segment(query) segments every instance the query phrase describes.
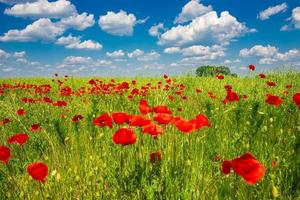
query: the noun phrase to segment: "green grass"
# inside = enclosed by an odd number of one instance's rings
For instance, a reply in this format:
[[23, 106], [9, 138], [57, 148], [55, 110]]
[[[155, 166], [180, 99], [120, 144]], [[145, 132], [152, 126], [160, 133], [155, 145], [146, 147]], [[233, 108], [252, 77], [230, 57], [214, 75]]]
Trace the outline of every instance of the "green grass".
[[[95, 95], [85, 94], [81, 96], [59, 97], [57, 83], [45, 78], [17, 79], [1, 79], [0, 83], [12, 83], [51, 84], [52, 88], [48, 96], [54, 100], [63, 99], [69, 102], [68, 108], [54, 107], [48, 104], [23, 104], [20, 98], [27, 97], [37, 98], [45, 95], [34, 94], [34, 90], [5, 90], [5, 94], [0, 96], [0, 120], [6, 117], [13, 121], [0, 127], [0, 145], [7, 145], [7, 138], [16, 133], [29, 133], [29, 139], [23, 148], [17, 145], [9, 145], [13, 155], [8, 165], [0, 164], [0, 199], [156, 199], [273, 199], [272, 191], [276, 188], [280, 194], [278, 199], [300, 199], [300, 168], [300, 111], [292, 100], [292, 95], [300, 90], [300, 73], [273, 74], [264, 79], [253, 77], [238, 78], [228, 77], [221, 81], [215, 78], [177, 77], [175, 84], [184, 84], [186, 88], [182, 96], [186, 95], [188, 99], [185, 101], [173, 93], [179, 89], [166, 91], [160, 90], [151, 90], [145, 98], [151, 106], [167, 104], [176, 116], [182, 116], [190, 120], [198, 114], [205, 114], [209, 119], [212, 126], [186, 135], [182, 133], [173, 125], [164, 126], [164, 134], [154, 141], [149, 135], [142, 135], [140, 128], [134, 128], [138, 139], [136, 144], [127, 146], [115, 145], [112, 141], [113, 132], [122, 126], [114, 125], [113, 129], [97, 127], [92, 124], [93, 119], [105, 112], [111, 113], [123, 111], [132, 114], [139, 114], [138, 105], [141, 96], [136, 96], [130, 101], [127, 93], [120, 95]], [[242, 178], [233, 173], [223, 176], [221, 170], [222, 160], [235, 158], [246, 152], [251, 152], [267, 169], [265, 177], [255, 185], [247, 185]], [[43, 161], [50, 167], [45, 186], [30, 178], [26, 171], [27, 163]], [[224, 84], [231, 84], [238, 95], [247, 95], [248, 99], [224, 105], [221, 101], [226, 97]], [[75, 90], [83, 86], [88, 87], [88, 78], [69, 78], [62, 86], [70, 86]], [[266, 104], [264, 96], [268, 93], [283, 97], [283, 103], [278, 107]], [[166, 82], [161, 78], [136, 78], [138, 88], [150, 82], [154, 86], [160, 81]], [[161, 150], [162, 160], [157, 164], [152, 164], [149, 160], [149, 153]], [[43, 131], [34, 133], [28, 130], [33, 123], [39, 123]], [[70, 120], [77, 114], [83, 115], [84, 119], [76, 124]], [[24, 116], [16, 116], [16, 110], [23, 107], [28, 113]], [[267, 87], [265, 83], [267, 79], [276, 82], [277, 87]], [[218, 99], [210, 99], [207, 94], [211, 90]], [[116, 83], [131, 80], [127, 78], [115, 78]], [[223, 159], [218, 162], [213, 161], [216, 155], [220, 155]], [[271, 167], [271, 161], [278, 161], [278, 167]], [[166, 96], [170, 94], [176, 98], [170, 102]], [[294, 88], [286, 89], [285, 84], [292, 84]], [[110, 78], [99, 78], [108, 84]], [[196, 93], [195, 88], [201, 88], [204, 92]], [[65, 114], [65, 119], [59, 118], [59, 114]], [[180, 113], [176, 109], [180, 107], [184, 110]], [[282, 95], [285, 90], [289, 91], [288, 95]], [[67, 108], [71, 112], [64, 112]]]

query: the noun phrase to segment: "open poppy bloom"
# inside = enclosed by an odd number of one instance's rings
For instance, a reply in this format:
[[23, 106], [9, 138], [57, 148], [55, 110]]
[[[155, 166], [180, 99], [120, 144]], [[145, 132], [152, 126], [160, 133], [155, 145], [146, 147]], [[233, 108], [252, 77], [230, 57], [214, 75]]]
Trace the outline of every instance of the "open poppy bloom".
[[112, 139], [115, 144], [127, 145], [136, 143], [137, 137], [136, 139], [136, 135], [135, 135], [133, 130], [131, 129], [126, 128], [122, 128], [118, 130], [114, 133], [114, 134]]
[[231, 169], [237, 174], [242, 177], [243, 177], [246, 182], [247, 183], [251, 185], [257, 183], [265, 174], [266, 169], [264, 165], [259, 163], [259, 162], [254, 156], [249, 153], [246, 153], [241, 156], [231, 161], [225, 160], [222, 165], [222, 170], [223, 174], [229, 174]]
[[119, 125], [124, 123], [128, 123], [129, 121], [129, 115], [128, 117], [127, 113], [123, 112], [116, 112], [112, 114], [113, 121], [117, 124], [119, 124]]
[[141, 101], [140, 99], [139, 108], [140, 112], [143, 114], [147, 114], [151, 112], [152, 112], [152, 110], [150, 106], [149, 106], [147, 101], [143, 99]]
[[83, 119], [83, 116], [81, 115], [76, 115], [72, 118], [72, 122], [77, 122]]
[[158, 137], [156, 136], [163, 133], [163, 129], [160, 125], [152, 123], [150, 123], [142, 127], [143, 130], [142, 131], [143, 133], [147, 133], [151, 135], [155, 138]]
[[251, 65], [248, 66], [248, 67], [250, 71], [254, 71], [255, 70], [255, 66], [251, 64]]
[[17, 115], [21, 116], [25, 114], [27, 112], [23, 109], [19, 109], [18, 111], [17, 109]]
[[41, 128], [39, 124], [33, 124], [30, 128], [31, 133], [32, 132], [36, 132], [41, 130]]
[[266, 103], [270, 104], [271, 105], [277, 106], [281, 105], [282, 101], [282, 99], [281, 99], [277, 96], [275, 96], [271, 94], [267, 94], [266, 97], [267, 95]]
[[103, 113], [102, 115], [95, 119], [94, 118], [94, 122], [93, 120], [94, 125], [98, 126], [103, 127], [107, 126], [111, 128], [113, 127], [112, 122], [112, 118], [107, 114], [109, 113]]
[[216, 78], [221, 80], [224, 79], [224, 75], [217, 75]]
[[153, 120], [156, 121], [161, 124], [167, 124], [171, 122], [173, 118], [174, 117], [170, 114], [162, 113], [158, 113], [154, 116]]
[[45, 180], [48, 174], [48, 167], [45, 163], [41, 162], [37, 162], [35, 163], [29, 164], [27, 167], [27, 171], [32, 178], [39, 181], [44, 184], [45, 182]]
[[172, 114], [172, 111], [166, 106], [160, 105], [162, 106], [155, 106], [153, 109], [154, 112], [157, 113], [161, 113]]
[[228, 104], [226, 103], [231, 102], [237, 101], [238, 103], [239, 99], [239, 98], [237, 94], [231, 90], [227, 90], [227, 95], [225, 99], [223, 101], [224, 104]]
[[262, 79], [266, 78], [266, 75], [261, 73], [260, 75], [259, 73], [259, 77]]
[[141, 127], [147, 125], [151, 123], [151, 122], [150, 118], [149, 120], [147, 116], [139, 115], [131, 115], [129, 118], [129, 125], [132, 126], [136, 126]]
[[17, 143], [21, 145], [25, 144], [26, 143], [28, 139], [28, 135], [26, 133], [22, 134], [24, 133], [18, 133], [12, 136], [8, 139], [8, 143], [11, 144]]
[[160, 151], [155, 152], [151, 153], [150, 154], [150, 162], [153, 163], [157, 163], [161, 161], [161, 155]]
[[300, 93], [295, 93], [293, 96], [293, 100], [294, 102], [298, 107], [300, 110]]
[[9, 148], [5, 146], [0, 146], [0, 161], [4, 163], [5, 164], [7, 164], [11, 156], [11, 155], [10, 151], [11, 152]]

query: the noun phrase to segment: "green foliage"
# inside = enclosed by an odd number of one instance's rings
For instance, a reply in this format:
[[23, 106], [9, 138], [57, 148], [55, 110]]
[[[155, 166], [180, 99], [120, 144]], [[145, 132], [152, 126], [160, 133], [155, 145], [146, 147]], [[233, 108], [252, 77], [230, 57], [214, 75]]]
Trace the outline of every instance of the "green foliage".
[[230, 75], [236, 77], [237, 77], [237, 74], [231, 73], [230, 69], [228, 67], [222, 66], [201, 66], [196, 69], [196, 76], [202, 77], [203, 76], [216, 76], [217, 74]]

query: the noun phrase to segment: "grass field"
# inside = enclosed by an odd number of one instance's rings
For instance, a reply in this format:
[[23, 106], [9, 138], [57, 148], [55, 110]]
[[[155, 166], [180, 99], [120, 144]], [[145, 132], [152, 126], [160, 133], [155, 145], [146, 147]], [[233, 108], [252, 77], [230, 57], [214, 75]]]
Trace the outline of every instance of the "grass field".
[[[300, 73], [270, 74], [264, 79], [254, 75], [242, 78], [226, 77], [222, 80], [213, 77], [199, 78], [189, 76], [165, 78], [135, 78], [136, 84], [132, 84], [132, 78], [115, 78], [113, 83], [110, 78], [94, 78], [96, 84], [86, 78], [71, 78], [58, 77], [52, 78], [1, 79], [0, 94], [0, 135], [0, 144], [10, 148], [11, 156], [7, 164], [0, 162], [0, 199], [157, 199], [296, 199], [300, 197], [300, 110], [293, 101], [293, 95], [300, 92]], [[150, 107], [165, 105], [172, 111], [172, 116], [180, 116], [189, 120], [202, 113], [209, 119], [210, 127], [205, 126], [186, 135], [173, 124], [161, 125], [163, 132], [155, 139], [149, 134], [143, 134], [140, 127], [132, 127], [137, 137], [136, 143], [129, 145], [117, 145], [112, 140], [114, 133], [120, 128], [130, 126], [125, 123], [121, 125], [114, 123], [112, 128], [96, 126], [92, 121], [106, 112], [110, 115], [115, 112], [123, 112], [140, 115], [139, 102], [143, 98], [148, 102]], [[232, 172], [227, 175], [222, 174], [222, 161], [236, 158], [248, 151], [266, 168], [265, 175], [256, 184], [250, 185], [240, 176]], [[49, 172], [44, 184], [32, 178], [26, 170], [27, 165], [39, 161], [45, 163], [48, 167]], [[24, 145], [8, 144], [7, 140], [16, 133], [28, 133], [29, 139]], [[239, 101], [223, 103], [227, 93], [223, 86], [232, 85], [232, 89], [239, 97]], [[283, 100], [280, 106], [271, 105], [266, 102], [266, 93], [278, 96]], [[150, 152], [161, 152], [161, 160], [150, 161]], [[68, 106], [53, 106], [57, 100], [64, 100]], [[40, 130], [34, 131], [30, 130], [32, 124], [40, 124]], [[78, 114], [84, 118], [74, 123], [72, 118]], [[274, 81], [277, 86], [267, 86], [266, 81]], [[51, 98], [52, 103], [42, 101], [45, 96]], [[16, 113], [20, 109], [24, 109], [26, 113], [20, 115]], [[139, 90], [136, 94], [130, 95], [134, 87]], [[149, 119], [153, 120], [153, 113], [148, 113]], [[10, 123], [2, 123], [5, 118], [9, 119]], [[129, 90], [123, 82], [129, 82]], [[60, 91], [68, 85], [72, 90], [66, 89]], [[51, 88], [41, 86], [49, 84]]]

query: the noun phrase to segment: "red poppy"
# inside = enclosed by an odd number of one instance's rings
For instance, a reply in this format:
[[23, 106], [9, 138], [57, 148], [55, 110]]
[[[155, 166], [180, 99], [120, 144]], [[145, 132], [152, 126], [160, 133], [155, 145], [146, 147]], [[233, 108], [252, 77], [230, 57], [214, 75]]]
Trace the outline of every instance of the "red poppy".
[[265, 174], [266, 169], [264, 165], [259, 163], [254, 156], [249, 153], [246, 153], [240, 157], [236, 158], [237, 159], [232, 160], [231, 166], [234, 171], [234, 172], [243, 177], [248, 184], [254, 184], [262, 178]]
[[217, 75], [216, 77], [221, 80], [224, 79], [224, 75]]
[[83, 119], [83, 116], [81, 115], [76, 115], [72, 118], [72, 122], [77, 122]]
[[141, 127], [147, 125], [151, 123], [151, 119], [150, 121], [147, 116], [137, 115], [131, 115], [129, 118], [129, 125], [132, 126], [136, 126]]
[[115, 144], [127, 145], [136, 143], [137, 137], [136, 139], [136, 135], [135, 135], [133, 130], [131, 129], [126, 128], [122, 128], [118, 130], [114, 133], [114, 134], [112, 139]]
[[142, 131], [143, 133], [147, 133], [151, 135], [155, 138], [158, 137], [156, 136], [163, 133], [163, 129], [160, 125], [152, 123], [150, 123], [142, 127], [143, 130]]
[[27, 166], [27, 171], [32, 178], [39, 181], [44, 184], [45, 182], [45, 180], [48, 174], [48, 167], [45, 163], [41, 162], [35, 162], [37, 163], [32, 163]]
[[223, 101], [224, 105], [225, 104], [229, 102], [232, 102], [237, 101], [238, 103], [239, 99], [238, 95], [234, 92], [230, 90], [227, 90], [227, 95], [225, 99]]
[[57, 101], [52, 105], [55, 106], [67, 106], [67, 102], [63, 100], [59, 100]]
[[293, 96], [293, 100], [294, 102], [298, 107], [300, 110], [300, 93], [295, 93]]
[[154, 152], [150, 153], [150, 162], [153, 163], [157, 163], [161, 161], [161, 155], [160, 151], [156, 151], [158, 152]]
[[198, 129], [202, 128], [203, 126], [207, 126], [209, 127], [210, 125], [209, 120], [205, 115], [201, 114], [199, 114], [199, 116], [198, 114], [194, 120], [190, 120], [195, 124], [195, 128]]
[[192, 121], [187, 121], [183, 119], [178, 118], [174, 118], [176, 119], [173, 121], [174, 124], [178, 129], [179, 130], [182, 132], [187, 134], [190, 133], [195, 130], [195, 123]]
[[266, 75], [261, 73], [260, 75], [259, 73], [259, 77], [262, 79], [266, 78]]
[[276, 83], [271, 81], [268, 81], [265, 83], [269, 86], [276, 86]]
[[10, 123], [12, 121], [8, 118], [4, 118], [1, 122], [0, 120], [0, 125], [4, 125]]
[[222, 167], [222, 173], [225, 174], [229, 174], [231, 169], [231, 161], [227, 160], [225, 160], [224, 162], [223, 160]]
[[125, 123], [129, 123], [129, 115], [128, 117], [127, 113], [123, 112], [116, 112], [112, 114], [113, 121], [117, 124], [120, 124], [118, 125]]
[[113, 122], [111, 117], [107, 114], [109, 113], [103, 113], [102, 115], [95, 119], [94, 118], [93, 124], [94, 122], [94, 125], [98, 126], [103, 127], [107, 126], [111, 128], [113, 127], [112, 122]]
[[18, 144], [22, 145], [26, 143], [29, 137], [28, 136], [25, 132], [24, 134], [22, 133], [18, 133], [14, 135], [9, 138], [7, 142], [10, 144], [18, 143]]
[[167, 124], [171, 122], [173, 118], [174, 117], [170, 114], [162, 113], [158, 113], [154, 116], [153, 120], [156, 121], [161, 124]]
[[197, 93], [201, 93], [202, 91], [202, 89], [197, 88], [196, 91]]
[[23, 109], [18, 109], [17, 114], [18, 115], [20, 116], [25, 114], [27, 112]]
[[11, 156], [11, 155], [10, 151], [11, 152], [9, 148], [5, 146], [0, 146], [0, 161], [4, 163], [5, 164], [7, 164]]
[[32, 132], [36, 132], [41, 130], [41, 128], [39, 124], [33, 124], [32, 126], [31, 124], [30, 131]]
[[255, 70], [255, 66], [251, 64], [251, 65], [248, 66], [248, 67], [250, 71], [254, 71]]
[[288, 89], [292, 88], [292, 85], [291, 84], [287, 84], [286, 87]]
[[267, 95], [266, 103], [277, 106], [281, 105], [282, 101], [278, 96], [274, 96], [271, 94], [267, 94], [266, 97]]
[[143, 99], [141, 99], [139, 105], [139, 109], [142, 114], [147, 114], [151, 112], [152, 112], [152, 110], [150, 106], [149, 106], [147, 101]]
[[157, 113], [161, 113], [172, 114], [172, 111], [166, 106], [160, 105], [162, 106], [155, 106], [153, 109], [154, 112]]

